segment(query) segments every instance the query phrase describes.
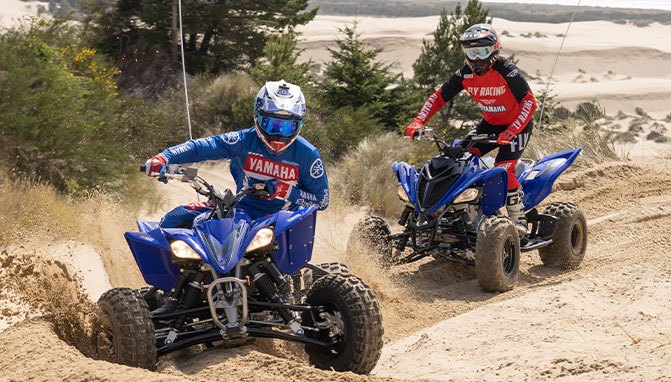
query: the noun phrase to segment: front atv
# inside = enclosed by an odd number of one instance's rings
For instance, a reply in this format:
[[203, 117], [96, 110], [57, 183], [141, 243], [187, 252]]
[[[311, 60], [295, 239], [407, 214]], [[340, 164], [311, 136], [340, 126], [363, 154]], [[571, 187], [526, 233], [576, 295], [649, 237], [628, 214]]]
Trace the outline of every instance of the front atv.
[[96, 353], [100, 359], [153, 370], [160, 356], [195, 345], [213, 346], [218, 343], [239, 344], [252, 337], [272, 338], [303, 343], [311, 363], [320, 368], [366, 374], [372, 371], [381, 354], [383, 329], [380, 307], [372, 290], [345, 266], [337, 263], [310, 264], [316, 218], [315, 207], [292, 211], [281, 211], [257, 220], [250, 220], [244, 212], [234, 208], [240, 199], [256, 189], [244, 186], [236, 196], [229, 190], [221, 192], [203, 180], [193, 170], [187, 169], [182, 174], [215, 208], [197, 217], [191, 229], [160, 228], [152, 222], [137, 222], [141, 232], [126, 232], [126, 238], [146, 282], [154, 287], [137, 289], [117, 288], [106, 292], [99, 300], [100, 313], [96, 341]]

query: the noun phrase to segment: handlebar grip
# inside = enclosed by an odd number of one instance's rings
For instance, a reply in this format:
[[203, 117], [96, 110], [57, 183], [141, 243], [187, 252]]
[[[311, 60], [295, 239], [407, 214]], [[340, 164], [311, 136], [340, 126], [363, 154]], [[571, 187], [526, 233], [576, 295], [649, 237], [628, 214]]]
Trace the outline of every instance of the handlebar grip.
[[146, 173], [146, 169], [147, 169], [146, 165], [141, 165], [139, 168], [140, 172]]

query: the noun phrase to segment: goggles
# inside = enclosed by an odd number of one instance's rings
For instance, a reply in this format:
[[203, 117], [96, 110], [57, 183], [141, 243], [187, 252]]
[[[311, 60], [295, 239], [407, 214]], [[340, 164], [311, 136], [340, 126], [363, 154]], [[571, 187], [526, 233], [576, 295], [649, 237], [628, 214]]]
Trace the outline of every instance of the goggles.
[[462, 47], [462, 50], [467, 58], [470, 60], [479, 60], [477, 59], [483, 60], [489, 58], [496, 50], [494, 46], [483, 46], [481, 47]]
[[280, 135], [284, 137], [290, 137], [296, 134], [300, 129], [302, 125], [302, 119], [285, 119], [258, 114], [257, 118], [259, 125], [263, 131], [270, 135]]

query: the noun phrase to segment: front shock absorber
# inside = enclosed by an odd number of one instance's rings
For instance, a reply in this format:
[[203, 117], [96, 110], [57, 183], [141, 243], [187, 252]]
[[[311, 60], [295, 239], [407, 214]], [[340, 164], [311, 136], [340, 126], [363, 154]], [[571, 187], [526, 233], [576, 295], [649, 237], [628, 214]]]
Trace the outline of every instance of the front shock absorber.
[[[274, 303], [283, 304], [284, 302], [279, 294], [279, 289], [274, 280], [272, 268], [281, 278], [285, 285], [286, 281], [279, 271], [272, 263], [268, 263], [267, 260], [263, 260], [249, 266], [248, 268], [252, 281], [259, 292], [270, 301]], [[289, 310], [285, 308], [279, 308], [278, 311], [286, 323], [290, 323], [294, 318]], [[262, 267], [265, 271], [265, 272], [261, 270]]]

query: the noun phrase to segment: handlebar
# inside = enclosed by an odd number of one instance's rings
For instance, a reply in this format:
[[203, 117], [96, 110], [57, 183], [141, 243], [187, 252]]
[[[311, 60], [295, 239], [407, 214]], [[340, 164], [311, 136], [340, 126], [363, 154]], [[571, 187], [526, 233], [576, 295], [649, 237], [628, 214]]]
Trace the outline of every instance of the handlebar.
[[434, 129], [430, 127], [424, 127], [419, 129], [415, 139], [420, 140], [426, 140], [434, 142], [441, 154], [449, 157], [458, 158], [466, 151], [471, 148], [477, 143], [498, 144], [497, 140], [498, 136], [495, 134], [479, 134], [469, 133], [464, 140], [459, 142], [458, 145], [454, 146], [438, 138], [433, 132]]
[[[157, 179], [161, 182], [166, 183], [170, 180], [176, 180], [185, 183], [191, 183], [191, 187], [199, 194], [208, 198], [211, 204], [218, 207], [213, 211], [212, 216], [219, 210], [225, 215], [246, 195], [251, 195], [257, 198], [264, 198], [270, 196], [264, 183], [258, 183], [242, 188], [236, 195], [230, 190], [225, 188], [224, 192], [219, 191], [216, 186], [210, 184], [198, 175], [198, 168], [185, 167], [177, 165], [167, 165], [164, 172], [163, 171]], [[147, 166], [142, 164], [139, 169], [143, 172], [146, 172]]]

